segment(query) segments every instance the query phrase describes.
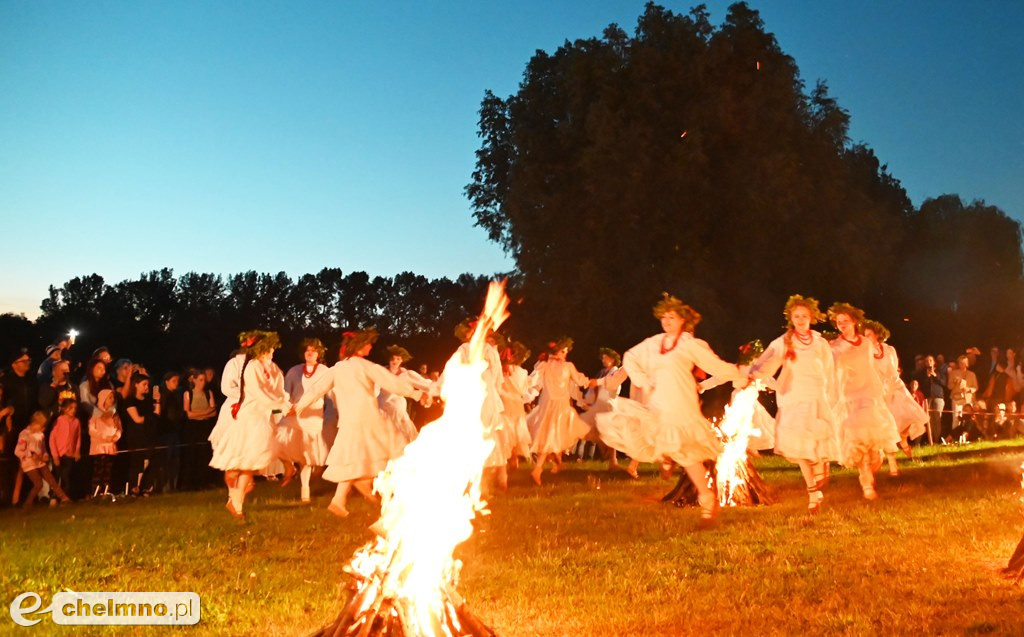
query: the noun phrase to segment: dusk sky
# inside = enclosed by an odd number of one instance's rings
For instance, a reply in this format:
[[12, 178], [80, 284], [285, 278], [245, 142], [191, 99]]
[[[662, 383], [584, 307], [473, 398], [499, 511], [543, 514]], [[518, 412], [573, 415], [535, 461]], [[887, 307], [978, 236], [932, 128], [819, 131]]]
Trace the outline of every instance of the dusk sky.
[[[162, 267], [225, 274], [253, 270], [301, 275], [327, 266], [387, 275], [407, 270], [430, 276], [501, 272], [514, 266], [474, 223], [463, 190], [474, 168], [479, 104], [486, 88], [503, 97], [514, 92], [529, 59], [537, 49], [552, 51], [566, 40], [596, 36], [612, 21], [632, 33], [643, 1], [429, 2], [40, 2], [0, 0], [0, 310], [35, 317], [49, 285], [95, 272], [111, 283]], [[809, 87], [821, 78], [852, 117], [851, 138], [869, 144], [918, 204], [925, 198], [953, 192], [998, 206], [1016, 219], [1024, 219], [1024, 49], [1021, 45], [1024, 1], [963, 1], [749, 2], [797, 65]], [[714, 23], [720, 24], [729, 2], [708, 2]], [[673, 11], [687, 12], [691, 3], [664, 3]]]

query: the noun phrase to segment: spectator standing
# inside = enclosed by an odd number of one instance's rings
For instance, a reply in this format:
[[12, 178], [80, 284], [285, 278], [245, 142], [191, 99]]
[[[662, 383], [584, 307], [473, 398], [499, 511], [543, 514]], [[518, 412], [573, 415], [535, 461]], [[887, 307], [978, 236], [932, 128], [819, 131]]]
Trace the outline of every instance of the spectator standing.
[[963, 430], [964, 424], [960, 422], [964, 406], [973, 404], [975, 396], [978, 390], [978, 381], [974, 372], [969, 369], [969, 356], [965, 354], [957, 358], [957, 368], [951, 368], [948, 379], [948, 386], [952, 404], [953, 420], [957, 425], [957, 429]]
[[63, 351], [56, 343], [45, 347], [45, 358], [37, 369], [36, 378], [38, 384], [42, 386], [48, 384], [52, 379], [52, 367], [58, 361], [62, 360]]
[[181, 469], [183, 449], [181, 448], [184, 422], [186, 417], [182, 404], [182, 393], [180, 389], [181, 374], [172, 371], [165, 373], [158, 392], [154, 392], [154, 402], [159, 405], [157, 420], [157, 443], [163, 450], [157, 453], [163, 453], [164, 483], [157, 487], [164, 491], [181, 488]]
[[29, 373], [32, 361], [27, 348], [19, 348], [11, 355], [9, 368], [4, 371], [0, 380], [3, 401], [0, 408], [11, 408], [4, 423], [3, 436], [3, 455], [0, 464], [0, 496], [5, 503], [12, 500], [15, 477], [19, 467], [15, 455], [16, 442], [22, 430], [27, 426], [31, 416], [36, 409], [38, 394], [35, 378]]
[[183, 440], [181, 480], [182, 488], [192, 490], [201, 488], [211, 482], [209, 464], [212, 457], [212, 449], [208, 441], [217, 412], [217, 406], [213, 391], [207, 384], [207, 376], [204, 370], [192, 369], [187, 372], [188, 387], [183, 393], [179, 401], [183, 417]]
[[936, 357], [928, 355], [925, 359], [924, 369], [915, 379], [919, 384], [925, 402], [924, 406], [929, 416], [929, 423], [928, 438], [930, 444], [938, 444], [942, 439], [943, 432], [942, 421], [942, 413], [946, 403], [945, 398], [946, 388], [945, 383], [939, 373]]
[[73, 471], [81, 456], [82, 441], [81, 436], [81, 424], [76, 415], [78, 404], [74, 398], [64, 398], [60, 404], [60, 412], [51, 430], [49, 437], [49, 445], [50, 455], [58, 474], [58, 481], [61, 487], [69, 497], [75, 492], [72, 486]]
[[116, 411], [116, 398], [112, 389], [101, 389], [98, 395], [97, 406], [93, 413], [89, 424], [90, 446], [90, 455], [92, 463], [92, 496], [109, 495], [113, 476], [114, 459], [117, 453], [117, 443], [122, 434], [121, 423]]
[[128, 481], [130, 493], [134, 495], [147, 495], [151, 492], [158, 473], [157, 461], [158, 455], [152, 453], [152, 448], [155, 444], [154, 406], [150, 396], [149, 377], [136, 371], [131, 377], [129, 382], [132, 392], [125, 402], [124, 412], [128, 419], [122, 419], [123, 434], [121, 439], [125, 450], [131, 451], [129, 459]]
[[60, 406], [64, 400], [74, 400], [77, 404], [77, 392], [69, 379], [70, 369], [70, 362], [63, 360], [58, 360], [51, 366], [51, 379], [49, 383], [40, 385], [38, 393], [38, 405], [47, 415], [52, 423], [60, 413]]
[[1013, 401], [1016, 393], [1016, 387], [1013, 380], [1007, 371], [1005, 361], [998, 360], [992, 374], [982, 395], [988, 405], [994, 407], [999, 403], [1005, 404]]
[[85, 376], [79, 386], [80, 409], [84, 421], [90, 420], [93, 411], [97, 405], [99, 392], [104, 389], [112, 389], [112, 385], [107, 377], [107, 365], [100, 358], [94, 358], [87, 364]]

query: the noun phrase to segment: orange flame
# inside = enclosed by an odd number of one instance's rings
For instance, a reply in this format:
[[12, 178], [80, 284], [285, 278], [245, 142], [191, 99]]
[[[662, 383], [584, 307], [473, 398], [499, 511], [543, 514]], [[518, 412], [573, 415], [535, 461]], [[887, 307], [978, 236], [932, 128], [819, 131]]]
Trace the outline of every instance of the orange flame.
[[[374, 487], [382, 496], [381, 518], [373, 526], [379, 537], [358, 551], [345, 569], [356, 577], [359, 594], [369, 591], [356, 615], [386, 601], [408, 636], [451, 635], [445, 617], [459, 627], [452, 603], [462, 563], [453, 558], [454, 548], [471, 536], [475, 515], [488, 513], [480, 491], [483, 466], [494, 445], [486, 438], [480, 414], [486, 392], [482, 378], [485, 368], [484, 349], [488, 332], [498, 328], [508, 317], [509, 300], [504, 291], [504, 282], [491, 282], [483, 311], [469, 342], [467, 362], [458, 353], [445, 365], [442, 395], [446, 403], [443, 417], [425, 427], [400, 457], [392, 461], [375, 480]], [[367, 626], [355, 625], [350, 632], [354, 634]]]
[[759, 435], [760, 431], [754, 425], [754, 416], [758, 394], [762, 386], [758, 380], [736, 393], [726, 407], [725, 414], [718, 426], [723, 438], [723, 450], [717, 461], [718, 500], [720, 506], [736, 506], [742, 503], [740, 495], [746, 491], [748, 477], [747, 466], [747, 448], [749, 439], [753, 436]]

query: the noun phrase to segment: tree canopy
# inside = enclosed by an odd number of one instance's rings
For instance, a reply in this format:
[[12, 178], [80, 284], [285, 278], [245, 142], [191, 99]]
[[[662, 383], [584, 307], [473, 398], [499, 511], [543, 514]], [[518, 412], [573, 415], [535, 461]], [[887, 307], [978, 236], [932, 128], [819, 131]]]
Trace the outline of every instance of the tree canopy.
[[[532, 325], [551, 333], [570, 332], [586, 344], [630, 343], [656, 329], [648, 311], [663, 290], [678, 295], [706, 315], [701, 334], [735, 344], [779, 330], [784, 301], [792, 293], [853, 302], [891, 324], [914, 312], [965, 312], [1020, 284], [1020, 226], [1006, 215], [981, 204], [939, 215], [931, 201], [916, 212], [899, 182], [866, 144], [849, 141], [850, 117], [821, 80], [808, 90], [793, 58], [784, 53], [755, 10], [742, 2], [731, 5], [722, 25], [714, 26], [703, 4], [681, 15], [649, 2], [631, 36], [613, 23], [598, 37], [566, 42], [553, 53], [538, 51], [528, 63], [517, 92], [503, 99], [487, 91], [481, 104], [476, 168], [466, 189], [476, 223], [515, 260]], [[918, 259], [944, 259], [945, 246], [955, 245], [957, 273], [957, 306], [941, 295], [926, 299], [907, 293], [925, 273], [907, 262], [924, 235], [927, 249]], [[989, 250], [961, 242], [963, 224], [972, 228], [976, 240], [997, 233]], [[994, 258], [1000, 263], [996, 280], [987, 276]]]

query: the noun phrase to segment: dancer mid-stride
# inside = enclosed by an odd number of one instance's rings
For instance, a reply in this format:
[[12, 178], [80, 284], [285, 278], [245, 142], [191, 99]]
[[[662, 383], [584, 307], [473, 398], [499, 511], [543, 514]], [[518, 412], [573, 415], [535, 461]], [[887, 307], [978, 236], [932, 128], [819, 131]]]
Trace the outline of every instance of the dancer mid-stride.
[[762, 354], [753, 362], [749, 371], [751, 377], [766, 381], [782, 369], [775, 384], [778, 408], [775, 431], [775, 452], [799, 466], [808, 490], [808, 511], [813, 514], [820, 510], [830, 460], [837, 457], [836, 424], [833, 408], [836, 400], [835, 366], [831, 348], [826, 340], [809, 326], [825, 319], [816, 299], [793, 295], [787, 301], [784, 312], [787, 323], [786, 333], [771, 342]]
[[531, 377], [531, 384], [540, 389], [539, 405], [527, 415], [527, 423], [532, 439], [532, 451], [536, 456], [536, 462], [530, 476], [537, 485], [541, 485], [544, 466], [549, 459], [553, 464], [552, 474], [560, 470], [562, 453], [574, 446], [576, 442], [588, 435], [591, 429], [580, 417], [570, 402], [572, 387], [588, 387], [594, 384], [571, 363], [565, 360], [574, 343], [569, 337], [548, 343], [548, 357], [537, 365]]
[[[306, 409], [293, 416], [287, 416], [278, 423], [276, 434], [278, 456], [285, 468], [285, 477], [280, 486], [285, 487], [295, 475], [294, 463], [299, 465], [300, 489], [300, 499], [303, 504], [311, 503], [310, 481], [315, 467], [324, 467], [336, 434], [337, 412], [329, 399], [322, 398], [315, 401]], [[323, 363], [325, 348], [318, 338], [305, 338], [300, 347], [304, 362], [289, 369], [285, 375], [284, 386], [291, 402], [296, 404], [308, 389], [320, 379], [330, 374], [330, 368]]]
[[[873, 361], [885, 387], [885, 401], [896, 423], [899, 436], [899, 446], [909, 460], [913, 457], [909, 441], [924, 435], [929, 419], [927, 412], [919, 406], [900, 377], [898, 355], [895, 349], [886, 342], [890, 335], [890, 331], [878, 321], [866, 320], [863, 326], [863, 334], [871, 341], [873, 349]], [[890, 476], [899, 476], [895, 452], [887, 455]]]
[[283, 374], [272, 359], [275, 350], [281, 344], [275, 332], [250, 332], [242, 344], [246, 351], [241, 373], [238, 399], [230, 406], [229, 419], [218, 423], [219, 434], [213, 442], [213, 455], [210, 466], [224, 471], [229, 497], [226, 507], [235, 518], [242, 519], [245, 496], [252, 487], [254, 473], [265, 469], [275, 457], [274, 429], [273, 418], [275, 412], [286, 412], [292, 406], [285, 395]]
[[654, 315], [661, 323], [663, 332], [641, 342], [626, 352], [623, 358], [623, 367], [633, 386], [633, 399], [617, 398], [612, 412], [597, 416], [598, 429], [605, 443], [628, 454], [634, 461], [661, 462], [663, 475], [670, 475], [675, 464], [682, 466], [698, 491], [702, 527], [710, 524], [717, 514], [717, 498], [709, 486], [704, 462], [717, 460], [722, 447], [710, 424], [701, 414], [694, 368], [698, 367], [711, 375], [741, 387], [749, 381], [737, 366], [721, 360], [706, 342], [693, 336], [693, 331], [701, 318], [699, 313], [674, 296], [666, 294], [654, 308]]
[[338, 408], [338, 433], [328, 455], [324, 479], [338, 483], [335, 495], [327, 510], [340, 517], [348, 516], [347, 499], [353, 486], [368, 499], [377, 500], [372, 491], [373, 480], [386, 466], [388, 461], [400, 455], [407, 443], [406, 439], [384, 416], [379, 409], [376, 396], [380, 388], [429, 404], [429, 399], [424, 392], [415, 388], [410, 381], [366, 359], [378, 337], [377, 330], [372, 329], [345, 332], [338, 362], [331, 368], [330, 372], [309, 387], [293, 409], [299, 414], [330, 392], [334, 403]]
[[863, 311], [847, 303], [835, 303], [828, 309], [828, 316], [840, 333], [831, 346], [836, 365], [841, 443], [841, 461], [845, 466], [858, 468], [863, 497], [868, 500], [877, 500], [874, 472], [881, 466], [880, 451], [895, 455], [899, 438], [895, 421], [885, 402], [885, 386], [877, 371], [873, 358], [874, 349], [870, 341], [861, 334], [861, 325], [864, 319]]
[[[406, 438], [407, 442], [411, 442], [417, 437], [417, 430], [413, 421], [408, 412], [408, 406], [405, 397], [400, 394], [393, 393], [382, 387], [378, 397], [378, 406], [389, 422]], [[403, 347], [396, 345], [386, 347], [389, 357], [388, 370], [394, 375], [403, 377], [419, 390], [430, 393], [434, 390], [432, 381], [415, 372], [404, 367], [405, 363], [412, 359], [412, 355]]]

